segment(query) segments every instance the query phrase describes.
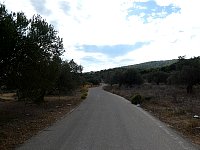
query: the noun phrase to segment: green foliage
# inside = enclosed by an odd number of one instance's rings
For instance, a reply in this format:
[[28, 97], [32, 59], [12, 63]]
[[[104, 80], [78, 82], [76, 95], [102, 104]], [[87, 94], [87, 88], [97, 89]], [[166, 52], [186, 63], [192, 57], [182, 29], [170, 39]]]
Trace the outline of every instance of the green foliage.
[[122, 84], [129, 86], [135, 85], [139, 85], [143, 83], [143, 81], [142, 77], [139, 72], [135, 69], [127, 69], [123, 74], [123, 75], [122, 79], [123, 77]]
[[183, 57], [179, 57], [179, 61], [176, 64], [176, 71], [174, 71], [168, 79], [168, 83], [173, 84], [182, 84], [187, 86], [187, 91], [188, 93], [192, 93], [192, 87], [197, 84], [200, 84], [200, 57], [195, 57], [190, 59], [186, 59]]
[[100, 80], [97, 78], [93, 78], [88, 81], [88, 82], [93, 84], [94, 85], [99, 85], [100, 84]]
[[86, 99], [87, 95], [88, 95], [88, 91], [87, 87], [83, 87], [85, 88], [82, 88], [81, 92], [82, 94], [81, 95], [81, 99]]
[[115, 70], [117, 71], [113, 72], [113, 74], [110, 80], [110, 84], [112, 85], [113, 84], [119, 84], [120, 88], [121, 86], [121, 85], [125, 83], [123, 79], [124, 79], [124, 74], [123, 70]]
[[83, 87], [81, 90], [82, 93], [87, 93], [88, 91], [88, 87], [86, 86], [87, 87]]
[[60, 65], [58, 79], [57, 77], [56, 83], [56, 87], [58, 90], [60, 94], [61, 92], [62, 91], [67, 91], [75, 88], [74, 87], [74, 86], [72, 82], [72, 78], [71, 69], [67, 61], [63, 61]]
[[87, 72], [89, 73], [84, 73], [83, 76], [85, 80], [85, 82], [90, 83], [94, 85], [99, 85], [101, 81], [101, 79], [98, 74], [97, 76], [97, 73], [93, 72]]
[[165, 67], [169, 66], [177, 62], [177, 60], [175, 59], [173, 60], [169, 60], [159, 61], [155, 61], [147, 62], [139, 64], [134, 65], [126, 66], [126, 68], [135, 68], [143, 70], [147, 70], [152, 69]]
[[129, 86], [141, 84], [143, 83], [143, 79], [141, 75], [137, 69], [131, 68], [133, 69], [119, 68], [115, 68], [113, 69], [104, 70], [97, 72], [95, 72], [85, 73], [84, 76], [89, 83], [90, 83], [94, 82], [91, 80], [97, 80], [99, 83], [101, 80], [111, 85], [115, 84], [119, 84], [120, 87], [122, 85]]
[[17, 60], [21, 59], [22, 58], [18, 58], [19, 53], [19, 49], [20, 45], [22, 45], [24, 41], [24, 30], [26, 30], [26, 28], [29, 22], [26, 18], [23, 13], [8, 13], [4, 5], [0, 5], [0, 66], [1, 70], [0, 75], [0, 85], [5, 84], [6, 79], [11, 72], [15, 69]]
[[149, 82], [153, 82], [157, 84], [158, 85], [161, 83], [167, 83], [167, 79], [169, 76], [169, 74], [165, 72], [161, 71], [154, 71], [152, 72], [151, 72], [147, 74], [146, 73], [146, 77], [148, 81]]
[[81, 99], [86, 99], [86, 97], [87, 96], [83, 95], [82, 94]]
[[139, 94], [134, 95], [131, 99], [131, 103], [137, 105], [137, 104], [141, 104], [142, 100], [142, 96]]
[[[138, 69], [134, 69], [133, 66], [123, 67], [105, 70], [99, 71], [100, 72], [95, 72], [87, 73], [87, 74], [83, 76], [86, 77], [86, 81], [93, 82], [93, 81], [90, 80], [97, 79], [99, 81], [103, 81], [111, 85], [116, 84], [120, 86], [122, 85], [130, 87], [134, 85], [141, 84], [143, 83], [143, 79], [144, 77], [145, 81], [152, 82], [158, 84], [162, 83], [175, 84], [183, 84], [187, 85], [188, 91], [190, 93], [193, 85], [198, 84], [200, 83], [200, 57], [190, 58], [192, 59], [186, 59], [183, 57], [179, 57], [179, 60], [163, 61], [159, 61], [140, 64], [142, 65], [147, 64], [152, 67], [143, 67], [149, 69], [140, 69], [143, 68]], [[155, 65], [155, 66], [152, 64], [162, 64], [164, 65]], [[134, 66], [138, 66], [140, 65], [136, 65]], [[159, 66], [159, 68], [155, 68], [158, 67]]]
[[73, 59], [69, 62], [70, 69], [71, 67], [71, 72], [76, 73], [82, 73], [83, 69], [83, 67], [82, 66], [75, 63]]
[[60, 57], [64, 51], [62, 39], [57, 35], [57, 32], [52, 25], [48, 24], [40, 15], [34, 15], [31, 19], [27, 19], [23, 12], [15, 13], [8, 13], [4, 5], [0, 5], [0, 66], [1, 70], [0, 75], [0, 86], [5, 86], [12, 89], [16, 89], [18, 94], [17, 94], [19, 99], [25, 99], [32, 100], [38, 103], [42, 102], [44, 100], [44, 96], [47, 90], [50, 90], [54, 88], [59, 88], [59, 90], [68, 89], [66, 90], [73, 89], [78, 86], [81, 82], [81, 75], [83, 67], [78, 65], [72, 60], [69, 62], [62, 62]]
[[[65, 93], [69, 91], [73, 90], [79, 86], [81, 82], [81, 78], [82, 66], [77, 65], [72, 59], [70, 62], [66, 61], [64, 61], [61, 63], [59, 72], [58, 77], [56, 81], [56, 87], [59, 91], [59, 93], [63, 92]], [[75, 71], [74, 66], [76, 66], [76, 68], [81, 68], [81, 70], [77, 69]], [[72, 65], [73, 62], [73, 67]]]
[[70, 61], [69, 60], [69, 65], [71, 69], [71, 71], [70, 71], [72, 75], [72, 79], [74, 82], [73, 83], [75, 87], [80, 86], [78, 85], [83, 85], [83, 80], [82, 73], [83, 67], [82, 66], [75, 63], [73, 59]]

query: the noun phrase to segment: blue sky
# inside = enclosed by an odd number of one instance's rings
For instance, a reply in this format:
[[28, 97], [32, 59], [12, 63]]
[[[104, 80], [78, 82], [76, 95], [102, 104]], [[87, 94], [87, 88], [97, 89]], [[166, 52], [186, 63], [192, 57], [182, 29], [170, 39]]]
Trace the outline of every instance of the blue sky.
[[63, 39], [64, 46], [67, 52], [61, 57], [68, 60], [73, 59], [84, 67], [84, 72], [90, 71], [94, 71], [116, 67], [135, 64], [149, 61], [160, 60], [174, 59], [184, 55], [188, 58], [195, 56], [200, 56], [200, 22], [198, 14], [200, 14], [199, 6], [200, 2], [199, 0], [19, 0], [15, 1], [11, 0], [0, 0], [1, 3], [4, 3], [9, 11], [23, 11], [30, 18], [35, 14], [40, 14], [44, 18], [58, 30], [59, 34]]
[[138, 42], [133, 45], [126, 45], [128, 44], [122, 45], [124, 44], [116, 45], [99, 45], [101, 46], [97, 45], [83, 45], [77, 46], [75, 47], [81, 51], [90, 52], [97, 52], [105, 54], [111, 57], [115, 57], [120, 56], [133, 50], [143, 47], [144, 45], [148, 45], [150, 43], [144, 42]]
[[152, 0], [148, 0], [150, 1], [140, 2], [135, 2], [133, 3], [133, 7], [131, 7], [128, 9], [128, 13], [127, 17], [134, 15], [136, 16], [140, 16], [144, 23], [149, 23], [149, 18], [156, 19], [160, 18], [163, 19], [170, 15], [174, 13], [180, 13], [181, 9], [181, 8], [172, 4], [167, 5], [165, 6], [161, 6], [156, 3], [156, 1]]

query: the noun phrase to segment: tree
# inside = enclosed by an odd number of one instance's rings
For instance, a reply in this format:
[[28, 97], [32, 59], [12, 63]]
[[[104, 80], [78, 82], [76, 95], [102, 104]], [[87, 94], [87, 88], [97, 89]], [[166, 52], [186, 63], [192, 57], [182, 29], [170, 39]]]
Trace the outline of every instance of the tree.
[[0, 10], [0, 49], [0, 66], [2, 69], [0, 76], [1, 85], [6, 85], [13, 88], [18, 89], [18, 93], [19, 99], [27, 98], [35, 101], [36, 102], [43, 102], [44, 98], [45, 91], [50, 88], [54, 85], [58, 74], [61, 61], [60, 57], [64, 51], [63, 47], [62, 40], [57, 34], [52, 25], [49, 25], [41, 16], [37, 15], [32, 18], [33, 19], [28, 20], [23, 13], [8, 13], [4, 5], [1, 5]]
[[[37, 102], [42, 102], [44, 99], [44, 95], [47, 89], [51, 88], [55, 82], [59, 70], [58, 69], [60, 62], [61, 62], [59, 57], [64, 51], [63, 47], [62, 40], [58, 35], [57, 37], [57, 31], [54, 30], [53, 26], [48, 24], [45, 20], [40, 17], [42, 16], [37, 15], [32, 18], [30, 22], [30, 26], [28, 29], [26, 39], [24, 44], [20, 48], [23, 57], [22, 62], [19, 61], [20, 64], [17, 70], [19, 72], [20, 76], [17, 77], [20, 82], [18, 85], [19, 92], [24, 93], [33, 93], [30, 98]], [[32, 76], [30, 82], [26, 82], [30, 80], [30, 73]], [[29, 97], [29, 95], [25, 95], [25, 97]]]
[[167, 79], [169, 75], [168, 74], [168, 73], [161, 71], [156, 71], [152, 72], [148, 74], [147, 75], [148, 82], [154, 82], [158, 85], [161, 83], [167, 83]]
[[15, 65], [18, 57], [20, 44], [21, 45], [22, 45], [26, 32], [25, 32], [29, 23], [29, 22], [23, 13], [8, 13], [4, 5], [1, 4], [0, 7], [0, 66], [1, 70], [0, 75], [0, 85], [4, 85], [6, 80], [6, 79], [11, 72], [15, 69]]
[[56, 82], [56, 86], [58, 89], [59, 93], [67, 91], [70, 91], [75, 88], [73, 82], [71, 70], [73, 70], [70, 67], [69, 63], [67, 61], [63, 61], [61, 64], [61, 66], [59, 74]]
[[97, 72], [87, 72], [89, 73], [85, 73], [84, 72], [83, 77], [86, 83], [92, 84], [95, 85], [99, 85], [101, 81], [101, 79], [98, 74]]
[[71, 69], [71, 72], [76, 73], [82, 73], [83, 69], [83, 67], [82, 66], [77, 64], [78, 63], [75, 63], [73, 59], [70, 61], [69, 60], [69, 65]]
[[111, 74], [110, 83], [111, 85], [115, 84], [119, 84], [119, 86], [120, 88], [123, 83], [124, 77], [123, 76], [123, 72], [124, 74], [123, 70], [118, 69], [112, 72], [114, 73]]
[[57, 80], [56, 81], [56, 88], [58, 89], [59, 93], [64, 92], [64, 93], [69, 92], [70, 92], [76, 88], [81, 84], [82, 84], [82, 71], [83, 67], [81, 65], [77, 65], [74, 61], [75, 60], [70, 60], [72, 61], [62, 61], [60, 68], [60, 69]]
[[77, 64], [78, 63], [75, 63], [73, 59], [70, 61], [69, 60], [69, 65], [71, 69], [72, 77], [72, 78], [74, 82], [75, 87], [79, 86], [79, 85], [83, 84], [82, 79], [82, 75], [83, 67], [82, 66]]
[[185, 57], [179, 57], [179, 61], [176, 64], [176, 73], [171, 76], [170, 77], [168, 80], [170, 79], [171, 83], [179, 84], [183, 84], [187, 86], [187, 93], [192, 93], [193, 87], [194, 85], [199, 84], [200, 84], [200, 57], [196, 57], [189, 59], [185, 59]]
[[142, 76], [140, 74], [136, 69], [127, 69], [123, 74], [123, 80], [122, 84], [126, 85], [131, 87], [131, 86], [135, 84], [136, 85], [142, 84], [143, 82]]

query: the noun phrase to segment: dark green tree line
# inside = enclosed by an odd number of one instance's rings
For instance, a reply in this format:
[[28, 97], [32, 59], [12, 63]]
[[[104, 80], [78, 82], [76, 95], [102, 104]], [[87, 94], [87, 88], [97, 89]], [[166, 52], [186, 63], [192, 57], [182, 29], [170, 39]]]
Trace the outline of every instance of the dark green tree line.
[[109, 85], [118, 84], [120, 86], [124, 85], [125, 86], [130, 87], [134, 85], [138, 85], [143, 83], [143, 79], [140, 73], [137, 69], [131, 68], [116, 68], [114, 69], [106, 70], [102, 72], [101, 71], [102, 80], [106, 83], [111, 84]]
[[187, 93], [192, 93], [194, 84], [195, 85], [200, 84], [200, 57], [196, 57], [189, 59], [185, 59], [185, 57], [179, 57], [179, 61], [175, 64], [176, 66], [176, 70], [171, 73], [173, 74], [169, 77], [168, 81], [172, 84], [181, 84], [186, 85], [187, 89]]
[[169, 77], [169, 73], [165, 73], [167, 72], [156, 70], [158, 71], [153, 71], [149, 73], [146, 75], [145, 76], [145, 77], [149, 83], [156, 83], [158, 85], [161, 83], [165, 83], [166, 85], [167, 81], [168, 77]]

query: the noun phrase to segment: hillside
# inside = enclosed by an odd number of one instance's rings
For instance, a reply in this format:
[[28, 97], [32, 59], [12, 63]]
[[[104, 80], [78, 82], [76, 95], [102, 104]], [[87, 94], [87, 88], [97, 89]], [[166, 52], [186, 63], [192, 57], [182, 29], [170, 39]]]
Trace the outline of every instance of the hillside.
[[159, 68], [171, 65], [172, 64], [177, 62], [177, 59], [172, 59], [174, 60], [170, 60], [156, 61], [152, 61], [138, 64], [126, 66], [123, 67], [125, 68], [133, 68], [142, 69], [146, 69]]

